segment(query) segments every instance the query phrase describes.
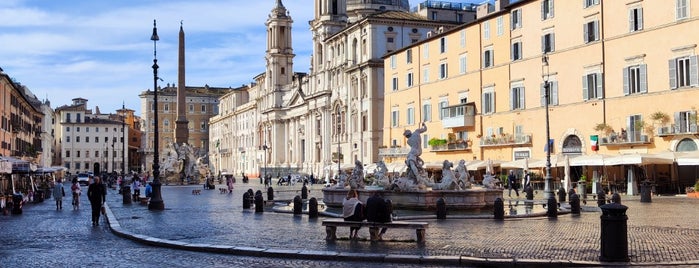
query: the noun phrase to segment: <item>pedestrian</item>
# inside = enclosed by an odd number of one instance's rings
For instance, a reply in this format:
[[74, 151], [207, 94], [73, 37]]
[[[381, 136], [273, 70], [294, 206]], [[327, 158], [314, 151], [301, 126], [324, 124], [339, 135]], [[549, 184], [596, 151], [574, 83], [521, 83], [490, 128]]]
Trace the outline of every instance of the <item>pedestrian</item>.
[[74, 211], [79, 209], [79, 197], [81, 194], [81, 188], [77, 178], [74, 178], [72, 182], [71, 190], [72, 194], [72, 203]]
[[[364, 206], [358, 198], [358, 194], [356, 190], [353, 189], [349, 190], [346, 198], [343, 202], [343, 217], [345, 221], [358, 221], [360, 222], [364, 220]], [[350, 227], [350, 239], [358, 239], [358, 231], [361, 227]]]
[[[367, 199], [366, 206], [366, 218], [368, 222], [377, 222], [384, 223], [392, 221], [392, 205], [390, 200], [384, 200], [381, 195], [377, 190], [371, 197]], [[377, 237], [373, 237], [373, 233], [371, 239], [383, 240], [382, 237], [386, 232], [387, 228], [383, 227]]]
[[508, 196], [511, 197], [511, 192], [514, 188], [517, 197], [519, 197], [518, 189], [516, 183], [516, 177], [514, 173], [514, 170], [510, 170], [507, 178], [508, 182]]
[[147, 183], [145, 190], [145, 194], [146, 198], [150, 198], [152, 194], [152, 183]]
[[88, 186], [88, 193], [87, 191], [88, 198], [91, 204], [92, 212], [92, 226], [99, 226], [99, 219], [102, 208], [106, 199], [106, 190], [104, 185], [101, 181], [99, 176], [94, 176], [94, 182]]
[[53, 194], [56, 204], [56, 209], [58, 210], [62, 210], [62, 199], [65, 195], [64, 186], [61, 178], [58, 178], [53, 190]]

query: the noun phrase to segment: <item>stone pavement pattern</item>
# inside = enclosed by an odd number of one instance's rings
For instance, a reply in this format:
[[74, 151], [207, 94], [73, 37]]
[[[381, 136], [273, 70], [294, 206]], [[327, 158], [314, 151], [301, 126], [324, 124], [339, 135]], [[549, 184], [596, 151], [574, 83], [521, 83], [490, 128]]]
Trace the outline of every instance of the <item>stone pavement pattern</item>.
[[[64, 210], [56, 211], [53, 199], [41, 203], [25, 205], [22, 215], [0, 216], [0, 236], [3, 240], [0, 244], [0, 267], [252, 267], [414, 267], [425, 267], [424, 265], [410, 264], [395, 264], [309, 260], [238, 256], [178, 250], [160, 247], [149, 246], [116, 236], [109, 229], [104, 221], [97, 228], [90, 225], [90, 210], [87, 199], [84, 194], [81, 198], [83, 205], [79, 211], [75, 211], [65, 206], [66, 200], [70, 206], [70, 198], [64, 200]], [[121, 197], [110, 191], [108, 198], [109, 203], [121, 202]]]
[[[261, 214], [242, 210], [242, 193], [250, 187], [255, 191], [263, 188], [253, 180], [251, 184], [237, 184], [233, 194], [220, 194], [218, 190], [202, 191], [200, 195], [191, 195], [191, 189], [201, 189], [201, 186], [175, 186], [163, 187], [163, 194], [166, 210], [161, 212], [149, 212], [146, 207], [137, 204], [123, 205], [115, 191], [110, 191], [109, 206], [123, 229], [139, 234], [181, 242], [263, 248], [382, 254], [416, 255], [421, 256], [464, 256], [468, 257], [597, 262], [599, 256], [600, 212], [587, 212], [580, 216], [560, 215], [555, 221], [544, 218], [509, 219], [502, 222], [486, 219], [466, 219], [426, 220], [431, 224], [427, 231], [427, 244], [419, 245], [405, 240], [414, 238], [414, 230], [390, 230], [383, 238], [393, 242], [370, 243], [342, 240], [331, 243], [325, 241], [325, 229], [321, 225], [322, 218], [310, 221], [306, 215], [298, 216], [268, 211]], [[623, 204], [629, 206], [628, 234], [631, 263], [647, 264], [690, 263], [699, 264], [699, 252], [694, 248], [699, 242], [699, 220], [695, 212], [699, 200], [682, 197], [655, 197], [652, 203], [640, 203], [637, 198], [622, 197]], [[276, 186], [275, 200], [289, 200], [298, 194], [301, 185], [293, 186]], [[315, 185], [308, 197], [322, 198], [322, 192]], [[367, 238], [368, 232], [365, 228], [360, 231], [360, 237]], [[343, 237], [346, 230], [340, 229], [337, 234]]]

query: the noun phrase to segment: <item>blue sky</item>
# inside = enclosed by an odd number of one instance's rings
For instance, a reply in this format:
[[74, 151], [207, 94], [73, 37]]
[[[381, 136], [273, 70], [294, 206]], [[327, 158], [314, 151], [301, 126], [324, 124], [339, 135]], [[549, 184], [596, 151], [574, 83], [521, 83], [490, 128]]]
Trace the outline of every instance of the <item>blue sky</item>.
[[[157, 43], [159, 75], [163, 80], [160, 85], [177, 82], [177, 52], [180, 21], [183, 21], [186, 38], [186, 85], [191, 86], [237, 87], [251, 82], [253, 77], [263, 72], [266, 34], [264, 23], [276, 0], [245, 1], [241, 0], [121, 0], [115, 1], [95, 0], [48, 1], [44, 0], [0, 0], [0, 67], [16, 81], [28, 86], [39, 99], [49, 99], [53, 107], [69, 104], [74, 97], [88, 98], [88, 107], [94, 109], [97, 105], [102, 113], [110, 113], [120, 108], [123, 102], [130, 108], [141, 114], [139, 93], [153, 87], [152, 61], [153, 57], [153, 43], [150, 39], [154, 19], [156, 19], [160, 39]], [[295, 72], [308, 72], [311, 50], [311, 36], [308, 24], [313, 15], [313, 2], [309, 0], [283, 0], [293, 19], [293, 44], [295, 55]]]

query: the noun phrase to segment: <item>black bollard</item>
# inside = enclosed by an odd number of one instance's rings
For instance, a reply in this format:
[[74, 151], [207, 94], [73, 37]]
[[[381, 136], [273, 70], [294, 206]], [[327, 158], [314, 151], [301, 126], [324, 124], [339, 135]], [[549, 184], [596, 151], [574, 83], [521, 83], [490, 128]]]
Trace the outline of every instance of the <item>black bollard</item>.
[[554, 196], [552, 194], [547, 200], [547, 216], [550, 218], [557, 218], [557, 212], [558, 208], [557, 206], [557, 202]]
[[301, 192], [301, 197], [303, 200], [308, 199], [308, 189], [305, 183], [304, 184], [302, 187]]
[[577, 194], [573, 194], [570, 199], [570, 202], [569, 202], [571, 209], [571, 214], [578, 215], [580, 215], [581, 211], [580, 202], [580, 196]]
[[15, 215], [24, 213], [23, 212], [22, 207], [23, 196], [20, 194], [13, 194], [12, 199], [12, 204], [11, 214]]
[[294, 215], [298, 215], [302, 214], [302, 201], [301, 197], [297, 195], [297, 196], [294, 197], [293, 202], [293, 213]]
[[121, 192], [123, 200], [123, 204], [131, 204], [132, 202], [131, 191], [130, 186], [126, 186], [126, 185], [121, 188]]
[[645, 203], [650, 203], [652, 202], [651, 195], [651, 184], [646, 181], [645, 181], [641, 184], [640, 193], [640, 197], [641, 195], [640, 202]]
[[606, 204], [600, 207], [603, 213], [600, 217], [601, 221], [601, 228], [600, 239], [601, 240], [599, 261], [615, 262], [629, 262], [628, 249], [627, 224], [628, 217], [626, 214], [628, 207], [621, 205], [619, 194], [614, 194], [612, 198], [615, 202], [614, 203]]
[[436, 204], [437, 208], [437, 212], [436, 212], [438, 220], [439, 219], [446, 219], [447, 211], [445, 199], [441, 198], [439, 199], [438, 199]]
[[600, 207], [606, 203], [606, 194], [604, 190], [600, 189], [599, 191], [598, 189], [596, 200], [597, 198], [597, 202], [599, 208]]
[[264, 202], [261, 190], [258, 190], [255, 195], [254, 199], [255, 207], [255, 211], [256, 213], [260, 213], [264, 212]]
[[315, 197], [311, 197], [308, 204], [308, 211], [309, 219], [316, 218], [318, 218], [319, 213], [318, 212], [318, 203], [316, 198]]
[[255, 196], [253, 191], [252, 189], [248, 189], [247, 191], [248, 195], [248, 201], [251, 207], [254, 203], [254, 196]]
[[558, 201], [559, 203], [563, 203], [566, 202], [566, 192], [564, 187], [560, 187], [558, 191]]
[[248, 191], [243, 194], [243, 209], [250, 209], [251, 207], [250, 199]]
[[504, 203], [503, 199], [498, 197], [494, 202], [494, 219], [499, 220], [504, 220]]
[[526, 199], [529, 200], [533, 200], [534, 196], [533, 189], [531, 186], [527, 186], [525, 187]]
[[267, 190], [267, 200], [270, 201], [274, 200], [274, 191], [272, 187], [270, 186]]

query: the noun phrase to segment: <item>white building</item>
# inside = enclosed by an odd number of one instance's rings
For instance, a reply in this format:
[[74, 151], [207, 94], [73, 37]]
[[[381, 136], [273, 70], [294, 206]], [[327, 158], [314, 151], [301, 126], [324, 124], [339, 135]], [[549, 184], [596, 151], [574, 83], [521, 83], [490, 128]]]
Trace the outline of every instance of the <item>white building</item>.
[[40, 135], [41, 137], [41, 145], [42, 151], [41, 156], [38, 162], [39, 166], [44, 167], [48, 167], [52, 166], [54, 162], [53, 158], [56, 147], [54, 126], [55, 120], [54, 110], [52, 109], [48, 100], [42, 102], [40, 107], [43, 114], [42, 131]]

